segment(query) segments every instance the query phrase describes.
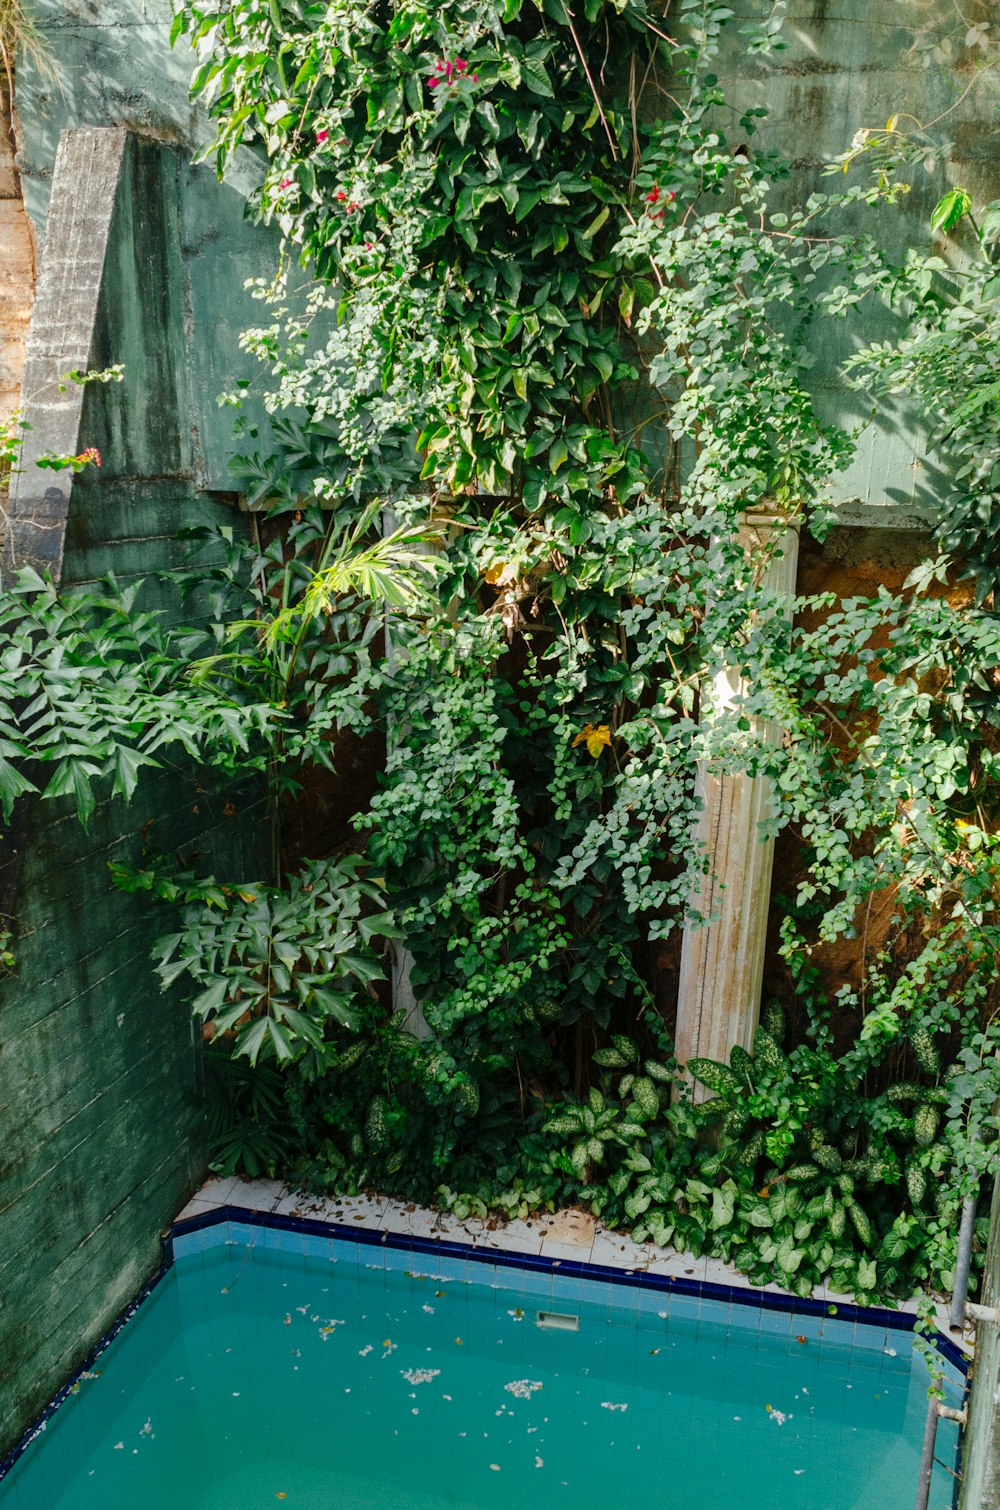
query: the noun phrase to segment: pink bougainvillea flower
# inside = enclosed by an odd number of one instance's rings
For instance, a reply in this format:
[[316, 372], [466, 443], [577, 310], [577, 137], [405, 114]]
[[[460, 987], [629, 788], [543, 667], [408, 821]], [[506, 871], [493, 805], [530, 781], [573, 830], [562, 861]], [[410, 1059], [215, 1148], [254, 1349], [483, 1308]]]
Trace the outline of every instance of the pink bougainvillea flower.
[[289, 177], [285, 177], [280, 182], [279, 189], [285, 189], [291, 186], [293, 182], [293, 179]]
[[[429, 88], [434, 88], [443, 83], [453, 91], [463, 76], [467, 75], [468, 61], [456, 56], [454, 60], [440, 59], [436, 60], [434, 67], [436, 76], [432, 75], [426, 82]], [[470, 76], [473, 81], [477, 81], [478, 75], [474, 74]]]
[[348, 196], [342, 188], [336, 191], [335, 198], [339, 201], [346, 201]]
[[329, 133], [328, 129], [323, 129], [316, 132], [316, 139], [317, 143], [322, 143], [327, 140]]

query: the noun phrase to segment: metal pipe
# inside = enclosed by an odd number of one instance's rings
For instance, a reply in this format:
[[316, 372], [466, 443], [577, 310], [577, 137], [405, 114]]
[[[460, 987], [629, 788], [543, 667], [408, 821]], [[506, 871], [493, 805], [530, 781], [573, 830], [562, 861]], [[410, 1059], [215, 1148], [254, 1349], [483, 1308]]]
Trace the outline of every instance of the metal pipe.
[[929, 1397], [916, 1497], [915, 1510], [928, 1510], [938, 1419], [938, 1400]]
[[977, 1196], [973, 1194], [964, 1200], [959, 1234], [954, 1286], [950, 1315], [950, 1324], [953, 1329], [963, 1330], [965, 1324], [969, 1277], [971, 1263]]

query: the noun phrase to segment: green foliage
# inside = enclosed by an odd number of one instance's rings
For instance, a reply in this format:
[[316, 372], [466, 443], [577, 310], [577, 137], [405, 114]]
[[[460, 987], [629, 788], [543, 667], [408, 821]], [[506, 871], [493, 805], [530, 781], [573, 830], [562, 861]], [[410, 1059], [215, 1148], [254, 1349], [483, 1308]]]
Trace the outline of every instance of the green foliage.
[[[1000, 387], [996, 367], [997, 338], [1000, 331], [1000, 279], [997, 261], [1000, 238], [1000, 201], [987, 204], [974, 216], [972, 196], [964, 189], [953, 185], [941, 196], [930, 217], [931, 229], [943, 236], [964, 241], [973, 255], [947, 260], [935, 251], [912, 248], [898, 274], [892, 297], [893, 308], [907, 310], [906, 330], [900, 340], [871, 346], [852, 357], [845, 368], [854, 382], [889, 403], [903, 395], [916, 403], [928, 427], [929, 450], [943, 470], [943, 486], [925, 502], [933, 512], [935, 533], [943, 555], [939, 562], [925, 562], [914, 574], [914, 581], [925, 585], [950, 567], [973, 580], [979, 602], [996, 597], [1000, 582], [1000, 468], [995, 457], [1000, 430]], [[885, 171], [904, 189], [902, 174], [927, 151], [927, 133], [916, 129], [910, 136], [896, 130], [893, 156]], [[877, 149], [878, 137], [859, 145], [859, 153]]]
[[380, 910], [381, 894], [377, 886], [358, 877], [360, 856], [345, 859], [309, 862], [279, 889], [256, 883], [225, 889], [223, 897], [188, 902], [181, 908], [181, 930], [158, 942], [158, 969], [164, 989], [186, 974], [197, 989], [191, 1008], [214, 1037], [232, 1037], [235, 1055], [247, 1057], [252, 1065], [272, 1057], [280, 1066], [298, 1060], [309, 1078], [323, 1072], [337, 1049], [331, 1026], [353, 1027], [358, 996], [383, 976], [373, 942], [394, 936], [390, 914]]
[[[272, 436], [238, 459], [253, 543], [192, 531], [214, 554], [173, 580], [210, 600], [209, 629], [181, 632], [120, 597], [67, 600], [35, 580], [4, 597], [13, 650], [0, 661], [0, 786], [7, 808], [52, 764], [47, 796], [71, 791], [85, 820], [98, 784], [128, 798], [141, 766], [170, 744], [221, 774], [259, 775], [269, 792], [273, 866], [267, 881], [225, 882], [148, 867], [118, 877], [181, 907], [181, 928], [160, 947], [164, 981], [190, 976], [196, 1012], [267, 1090], [254, 1104], [244, 1079], [223, 1091], [237, 1130], [221, 1152], [323, 1186], [383, 1188], [481, 1213], [577, 1202], [643, 1237], [733, 1259], [759, 1284], [776, 1277], [803, 1294], [823, 1279], [866, 1298], [948, 1280], [957, 1204], [996, 1165], [997, 1027], [989, 996], [998, 950], [998, 621], [989, 600], [990, 520], [980, 507], [985, 461], [963, 476], [969, 504], [948, 537], [968, 548], [982, 588], [975, 604], [910, 588], [861, 600], [783, 598], [765, 585], [781, 527], [747, 548], [740, 521], [822, 529], [831, 481], [852, 456], [852, 437], [818, 419], [807, 388], [811, 346], [864, 300], [909, 298], [914, 315], [904, 341], [851, 367], [937, 403], [950, 360], [976, 381], [947, 434], [968, 449], [996, 418], [986, 371], [991, 315], [959, 316], [966, 294], [926, 257], [895, 267], [872, 237], [841, 232], [844, 213], [891, 207], [901, 191], [884, 159], [873, 183], [775, 208], [783, 167], [756, 148], [757, 111], [732, 120], [714, 70], [728, 7], [678, 0], [669, 22], [643, 0], [421, 2], [186, 0], [174, 24], [200, 51], [194, 90], [215, 119], [217, 167], [248, 143], [266, 163], [252, 210], [282, 232], [282, 260], [244, 344], [267, 365]], [[787, 1049], [783, 1008], [768, 1002], [750, 1050], [686, 1066], [715, 1100], [671, 1099], [677, 1072], [651, 993], [647, 947], [697, 915], [707, 856], [695, 837], [701, 772], [769, 778], [767, 835], [791, 829], [804, 845], [802, 878], [781, 933], [800, 1025]], [[281, 822], [306, 780], [334, 770], [343, 734], [384, 736], [387, 753], [375, 796], [355, 816], [357, 855], [290, 860]], [[863, 990], [822, 1001], [811, 957], [817, 945], [855, 935], [876, 894], [893, 891], [900, 949], [863, 960]], [[416, 1038], [379, 983], [385, 942], [400, 940], [427, 1036]], [[745, 34], [752, 52], [779, 43], [771, 15]], [[939, 228], [965, 228], [971, 208], [956, 190]], [[250, 1135], [253, 1116], [282, 1131], [280, 1148]]]
[[273, 1068], [263, 1065], [251, 1067], [245, 1059], [233, 1058], [225, 1047], [207, 1045], [203, 1054], [205, 1085], [204, 1105], [196, 1119], [196, 1128], [203, 1128], [212, 1152], [212, 1168], [223, 1177], [241, 1170], [252, 1178], [272, 1177], [291, 1155], [291, 1142], [281, 1125], [282, 1085], [280, 1077]]

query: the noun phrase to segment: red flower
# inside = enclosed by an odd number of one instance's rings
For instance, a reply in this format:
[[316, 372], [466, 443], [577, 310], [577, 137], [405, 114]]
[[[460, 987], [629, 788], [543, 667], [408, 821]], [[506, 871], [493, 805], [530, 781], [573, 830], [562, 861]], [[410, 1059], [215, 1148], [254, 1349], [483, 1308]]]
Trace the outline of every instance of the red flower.
[[645, 195], [645, 201], [652, 203], [656, 203], [660, 196], [660, 190], [658, 185], [654, 185], [653, 189]]
[[316, 139], [317, 143], [323, 143], [328, 137], [330, 132], [326, 129], [316, 131]]
[[285, 177], [280, 182], [279, 189], [285, 189], [291, 186], [293, 182], [293, 179], [289, 177]]
[[103, 464], [99, 450], [95, 447], [88, 447], [76, 457], [76, 460], [84, 464], [90, 463], [99, 468]]
[[337, 190], [335, 196], [338, 201], [345, 201], [348, 197], [345, 191], [342, 188]]
[[[445, 84], [454, 91], [462, 75], [466, 74], [469, 62], [457, 56], [454, 60], [437, 59], [434, 66], [435, 72], [439, 77], [432, 76], [426, 81], [429, 88], [434, 88], [441, 84]], [[473, 81], [478, 81], [478, 75], [474, 74], [470, 76]]]

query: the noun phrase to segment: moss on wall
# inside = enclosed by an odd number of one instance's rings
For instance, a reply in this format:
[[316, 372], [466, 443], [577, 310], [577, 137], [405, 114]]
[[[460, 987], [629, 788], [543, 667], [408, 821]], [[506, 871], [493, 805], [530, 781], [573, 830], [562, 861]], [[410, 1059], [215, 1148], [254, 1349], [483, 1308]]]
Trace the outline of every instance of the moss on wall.
[[[150, 962], [150, 940], [169, 925], [140, 898], [124, 896], [112, 887], [108, 862], [138, 856], [140, 828], [152, 821], [154, 838], [220, 852], [220, 863], [235, 869], [252, 850], [254, 806], [228, 818], [187, 769], [169, 766], [143, 782], [133, 806], [102, 802], [85, 834], [63, 803], [22, 803], [6, 842], [0, 874], [0, 904], [13, 930], [17, 967], [0, 989], [0, 1454], [9, 1447], [159, 1263], [159, 1236], [200, 1179], [205, 1157], [191, 1126], [198, 1069], [190, 1015], [176, 999], [162, 996]], [[29, 381], [42, 388], [29, 445], [44, 450], [53, 430], [76, 449], [97, 444], [105, 466], [52, 490], [52, 475], [27, 467], [13, 499], [9, 549], [61, 572], [63, 585], [88, 584], [112, 568], [123, 582], [180, 563], [175, 533], [182, 525], [234, 519], [232, 507], [197, 490], [194, 425], [187, 386], [177, 153], [121, 133], [95, 131], [69, 141], [54, 187], [49, 229], [63, 238], [43, 269], [28, 361]], [[88, 338], [91, 365], [125, 362], [125, 383], [53, 397], [46, 369], [77, 365], [65, 343]], [[76, 191], [86, 171], [114, 205], [88, 206]], [[150, 585], [145, 601], [155, 604], [160, 590]]]

